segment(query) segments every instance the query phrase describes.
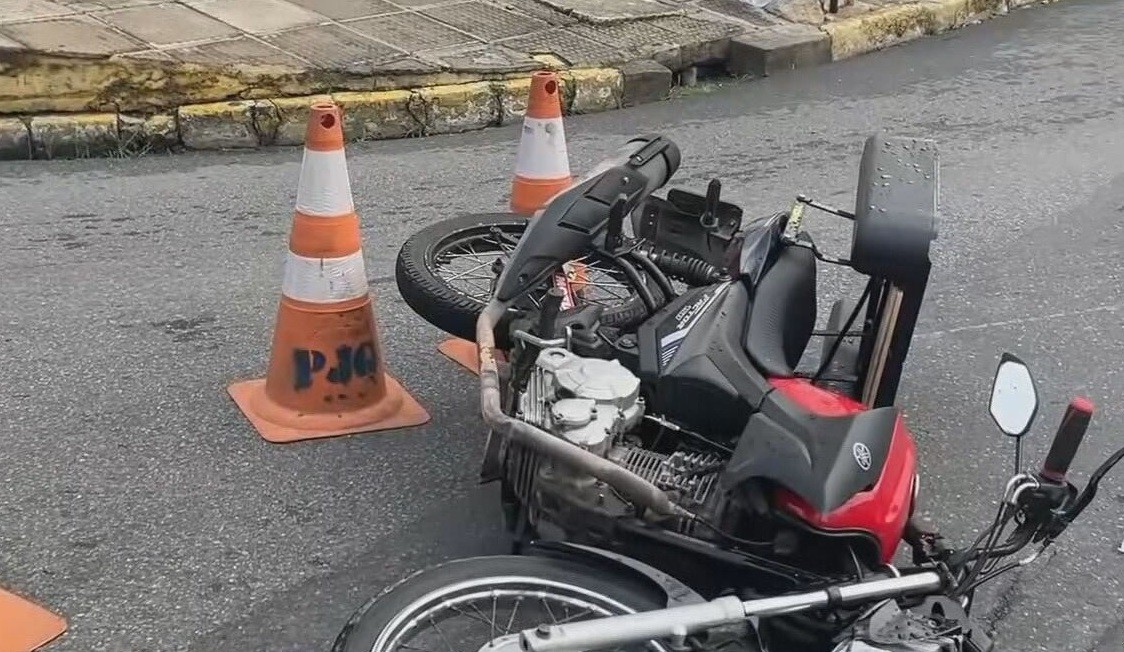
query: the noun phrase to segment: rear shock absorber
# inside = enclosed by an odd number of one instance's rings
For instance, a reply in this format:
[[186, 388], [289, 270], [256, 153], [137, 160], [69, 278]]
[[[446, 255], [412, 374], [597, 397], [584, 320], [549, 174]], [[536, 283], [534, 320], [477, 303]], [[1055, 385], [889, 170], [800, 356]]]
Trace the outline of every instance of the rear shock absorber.
[[636, 247], [635, 251], [649, 259], [662, 271], [668, 276], [692, 286], [701, 286], [719, 282], [729, 278], [724, 271], [702, 259], [691, 255], [666, 249], [648, 243], [644, 243]]

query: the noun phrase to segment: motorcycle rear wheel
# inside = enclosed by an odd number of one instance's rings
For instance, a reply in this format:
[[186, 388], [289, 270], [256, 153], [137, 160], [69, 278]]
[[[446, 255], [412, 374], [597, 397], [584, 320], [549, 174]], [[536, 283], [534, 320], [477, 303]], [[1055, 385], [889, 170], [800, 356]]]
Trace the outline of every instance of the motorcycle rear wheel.
[[[412, 652], [479, 652], [495, 637], [546, 623], [569, 622], [663, 608], [667, 604], [660, 592], [634, 578], [568, 560], [526, 556], [490, 556], [457, 560], [426, 569], [397, 583], [356, 611], [338, 636], [332, 652]], [[628, 649], [666, 652], [667, 647], [652, 641]], [[476, 635], [467, 635], [465, 625], [475, 625]], [[417, 640], [428, 629], [431, 635]]]
[[[490, 283], [494, 275], [488, 262], [504, 255], [514, 248], [511, 240], [517, 243], [526, 227], [527, 219], [519, 215], [501, 214], [459, 216], [433, 223], [410, 236], [401, 247], [396, 262], [396, 280], [400, 294], [411, 309], [429, 323], [452, 336], [475, 342], [475, 322], [490, 296]], [[582, 260], [588, 279], [582, 301], [604, 305], [600, 323], [607, 326], [623, 327], [637, 323], [648, 315], [648, 309], [617, 264], [601, 256], [592, 253]], [[658, 285], [641, 271], [659, 305], [666, 301]], [[549, 285], [545, 284], [530, 297], [536, 302], [544, 295]], [[498, 230], [507, 241], [495, 237], [493, 229]]]

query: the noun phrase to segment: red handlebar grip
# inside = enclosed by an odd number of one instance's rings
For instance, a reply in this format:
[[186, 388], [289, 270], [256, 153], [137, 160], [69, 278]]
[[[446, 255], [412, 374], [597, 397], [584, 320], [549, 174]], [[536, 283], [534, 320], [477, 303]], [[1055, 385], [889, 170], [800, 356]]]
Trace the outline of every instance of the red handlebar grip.
[[1079, 397], [1073, 399], [1067, 408], [1041, 471], [1043, 477], [1056, 482], [1063, 482], [1084, 436], [1094, 410], [1094, 404], [1087, 398]]

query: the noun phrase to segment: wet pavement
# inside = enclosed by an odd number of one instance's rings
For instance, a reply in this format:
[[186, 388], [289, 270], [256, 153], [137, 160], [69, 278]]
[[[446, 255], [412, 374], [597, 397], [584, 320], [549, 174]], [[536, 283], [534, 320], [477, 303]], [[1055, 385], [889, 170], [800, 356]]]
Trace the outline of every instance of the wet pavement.
[[[442, 336], [404, 308], [393, 284], [393, 257], [404, 238], [423, 224], [455, 213], [502, 209], [518, 136], [518, 126], [459, 136], [356, 145], [348, 149], [356, 200], [365, 224], [367, 260], [392, 369], [429, 408], [434, 418], [426, 428], [278, 447], [261, 442], [224, 393], [226, 382], [264, 370], [299, 164], [300, 150], [0, 165], [0, 366], [5, 370], [0, 402], [0, 581], [67, 614], [72, 628], [51, 650], [324, 650], [356, 605], [405, 574], [438, 559], [503, 549], [493, 494], [474, 485], [481, 444], [474, 380], [433, 350]], [[987, 388], [1000, 352], [1009, 349], [1031, 364], [1043, 400], [1036, 427], [1026, 442], [1026, 459], [1040, 459], [1070, 397], [1087, 394], [1099, 408], [1073, 473], [1080, 480], [1124, 440], [1120, 273], [1117, 259], [1124, 241], [1124, 74], [1124, 0], [1077, 0], [1010, 15], [969, 29], [796, 75], [698, 90], [673, 102], [567, 120], [574, 169], [583, 170], [642, 127], [675, 138], [685, 155], [676, 183], [701, 191], [712, 176], [722, 177], [726, 196], [755, 216], [783, 207], [799, 191], [842, 206], [852, 201], [861, 143], [875, 129], [937, 138], [942, 154], [942, 214], [932, 282], [899, 397], [919, 441], [926, 511], [955, 540], [965, 540], [987, 521], [1013, 463], [1012, 443], [996, 431], [986, 412]], [[1124, 535], [1123, 470], [1105, 480], [1096, 502], [1062, 539], [1055, 553], [982, 595], [981, 607], [998, 629], [999, 650], [1113, 652], [1124, 649], [1124, 556], [1115, 551]], [[821, 248], [841, 253], [849, 226], [832, 217], [808, 214]]]

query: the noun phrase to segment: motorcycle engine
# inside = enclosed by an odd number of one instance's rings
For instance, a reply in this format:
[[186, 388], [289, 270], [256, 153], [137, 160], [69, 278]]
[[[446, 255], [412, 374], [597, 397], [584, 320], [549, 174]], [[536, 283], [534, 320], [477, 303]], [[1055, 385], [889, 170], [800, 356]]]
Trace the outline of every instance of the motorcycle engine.
[[580, 357], [563, 348], [547, 348], [540, 353], [525, 392], [521, 395], [519, 418], [595, 453], [605, 456], [611, 443], [639, 423], [644, 413], [643, 402], [639, 394], [640, 380], [617, 361]]
[[[546, 348], [539, 353], [525, 390], [520, 396], [517, 417], [523, 420], [624, 467], [672, 494], [675, 500], [686, 507], [703, 505], [718, 486], [717, 471], [723, 460], [715, 454], [684, 449], [663, 453], [641, 447], [639, 437], [628, 435], [640, 426], [645, 414], [645, 405], [640, 393], [641, 380], [617, 361], [582, 357], [562, 348]], [[543, 474], [544, 461], [528, 450], [514, 450], [508, 474], [518, 495], [526, 502], [539, 502], [543, 494], [536, 491], [551, 486], [566, 493], [569, 499], [597, 505], [598, 509], [614, 512], [615, 499], [590, 485], [591, 478], [563, 477], [557, 469]], [[692, 527], [685, 521], [677, 526], [684, 534]]]

